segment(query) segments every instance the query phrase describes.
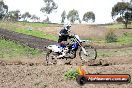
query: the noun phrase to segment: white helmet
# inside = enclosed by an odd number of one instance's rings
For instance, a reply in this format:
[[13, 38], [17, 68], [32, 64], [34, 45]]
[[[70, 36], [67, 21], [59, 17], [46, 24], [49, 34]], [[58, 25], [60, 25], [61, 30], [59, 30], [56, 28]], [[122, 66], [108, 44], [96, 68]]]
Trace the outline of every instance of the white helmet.
[[64, 27], [65, 28], [63, 29], [70, 30], [71, 24], [67, 23], [69, 24], [64, 24], [63, 28]]

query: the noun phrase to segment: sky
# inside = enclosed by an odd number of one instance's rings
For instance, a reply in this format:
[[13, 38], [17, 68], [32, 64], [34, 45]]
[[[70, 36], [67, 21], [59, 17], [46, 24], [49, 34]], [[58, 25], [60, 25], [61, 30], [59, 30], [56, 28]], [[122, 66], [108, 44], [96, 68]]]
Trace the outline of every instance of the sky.
[[[108, 23], [113, 21], [111, 17], [111, 11], [113, 6], [118, 2], [123, 1], [121, 0], [54, 0], [58, 5], [58, 9], [51, 14], [50, 17], [49, 17], [52, 22], [59, 23], [61, 22], [61, 14], [65, 9], [66, 13], [68, 13], [70, 9], [71, 10], [73, 9], [78, 10], [81, 20], [83, 17], [83, 15], [85, 12], [92, 11], [95, 13], [95, 18], [96, 16], [95, 23], [97, 24], [101, 24]], [[43, 1], [44, 0], [4, 0], [5, 4], [7, 4], [9, 8], [10, 12], [12, 10], [20, 10], [22, 14], [23, 13], [27, 11], [32, 14], [36, 14], [38, 16], [42, 18], [40, 19], [45, 19], [45, 14], [40, 11], [41, 7], [44, 7], [45, 5]]]

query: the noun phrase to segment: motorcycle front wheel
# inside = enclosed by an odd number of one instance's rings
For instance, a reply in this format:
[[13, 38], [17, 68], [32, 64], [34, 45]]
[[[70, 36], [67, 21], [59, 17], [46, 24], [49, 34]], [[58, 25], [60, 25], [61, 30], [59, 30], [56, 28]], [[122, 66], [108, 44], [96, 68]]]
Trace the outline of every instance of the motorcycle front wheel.
[[85, 49], [86, 53], [87, 54], [84, 53], [82, 49], [80, 49], [79, 55], [81, 60], [85, 61], [94, 60], [95, 60], [97, 56], [97, 52], [95, 48], [93, 46], [89, 45], [82, 47]]
[[46, 61], [47, 65], [56, 64], [57, 62], [56, 63], [56, 58], [54, 57], [56, 57], [52, 51], [50, 50], [49, 50], [46, 55]]

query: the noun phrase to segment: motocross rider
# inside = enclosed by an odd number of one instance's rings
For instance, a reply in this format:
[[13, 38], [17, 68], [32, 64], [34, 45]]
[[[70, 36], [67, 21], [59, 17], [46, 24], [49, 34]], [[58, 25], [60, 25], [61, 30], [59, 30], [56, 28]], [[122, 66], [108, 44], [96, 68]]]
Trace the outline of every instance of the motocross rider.
[[[60, 30], [62, 31], [59, 32], [59, 37], [58, 42], [61, 47], [64, 48], [63, 53], [62, 51], [62, 55], [58, 56], [61, 57], [65, 56], [65, 55], [67, 51], [66, 48], [67, 50], [66, 45], [68, 44], [67, 40], [71, 38], [72, 38], [74, 37], [70, 35], [70, 32], [71, 24], [66, 24], [62, 27], [64, 28]], [[65, 51], [64, 52], [64, 50], [65, 50]]]

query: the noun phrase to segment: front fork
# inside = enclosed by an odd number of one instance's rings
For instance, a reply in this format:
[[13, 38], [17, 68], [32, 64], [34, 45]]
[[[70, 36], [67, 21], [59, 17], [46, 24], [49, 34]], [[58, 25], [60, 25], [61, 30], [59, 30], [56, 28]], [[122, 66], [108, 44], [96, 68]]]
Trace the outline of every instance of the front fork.
[[81, 46], [81, 48], [85, 55], [87, 55], [87, 53], [84, 47]]

